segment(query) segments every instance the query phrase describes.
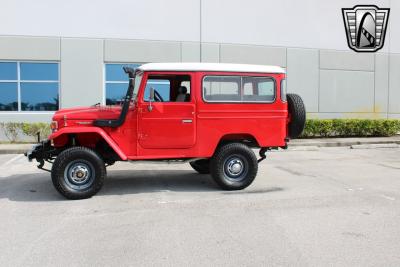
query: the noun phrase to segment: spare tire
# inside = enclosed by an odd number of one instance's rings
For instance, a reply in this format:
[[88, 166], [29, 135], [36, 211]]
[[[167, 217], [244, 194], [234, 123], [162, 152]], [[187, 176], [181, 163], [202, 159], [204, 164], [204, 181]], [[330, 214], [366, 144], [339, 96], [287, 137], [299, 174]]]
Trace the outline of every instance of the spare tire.
[[304, 128], [306, 120], [306, 111], [304, 103], [302, 99], [299, 95], [295, 94], [287, 94], [288, 110], [290, 114], [290, 118], [291, 118], [288, 126], [289, 136], [289, 137], [293, 139], [296, 138], [301, 135], [302, 132]]

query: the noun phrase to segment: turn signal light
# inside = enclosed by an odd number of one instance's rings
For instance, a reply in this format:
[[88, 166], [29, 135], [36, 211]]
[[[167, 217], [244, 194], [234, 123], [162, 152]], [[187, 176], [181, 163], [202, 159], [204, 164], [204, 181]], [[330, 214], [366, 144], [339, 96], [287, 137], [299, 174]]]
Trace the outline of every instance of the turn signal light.
[[58, 129], [58, 122], [56, 121], [52, 121], [50, 125], [50, 127], [52, 131], [52, 132], [56, 132]]

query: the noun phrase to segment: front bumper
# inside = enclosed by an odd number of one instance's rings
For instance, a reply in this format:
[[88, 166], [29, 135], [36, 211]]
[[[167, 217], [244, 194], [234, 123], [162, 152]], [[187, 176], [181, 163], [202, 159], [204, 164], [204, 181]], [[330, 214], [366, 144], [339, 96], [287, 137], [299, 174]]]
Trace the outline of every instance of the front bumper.
[[32, 149], [28, 151], [24, 154], [28, 159], [31, 162], [34, 158], [35, 159], [40, 163], [44, 162], [46, 160], [52, 159], [51, 158], [54, 153], [54, 149], [51, 145], [51, 144], [50, 140], [46, 140], [34, 145], [33, 145]]

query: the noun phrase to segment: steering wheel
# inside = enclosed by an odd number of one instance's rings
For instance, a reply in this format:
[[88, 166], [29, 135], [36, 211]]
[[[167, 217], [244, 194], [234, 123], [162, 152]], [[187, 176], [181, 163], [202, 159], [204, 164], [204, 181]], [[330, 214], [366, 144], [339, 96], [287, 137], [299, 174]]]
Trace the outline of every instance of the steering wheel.
[[154, 98], [155, 102], [164, 102], [164, 100], [161, 95], [156, 91], [158, 90], [154, 90]]

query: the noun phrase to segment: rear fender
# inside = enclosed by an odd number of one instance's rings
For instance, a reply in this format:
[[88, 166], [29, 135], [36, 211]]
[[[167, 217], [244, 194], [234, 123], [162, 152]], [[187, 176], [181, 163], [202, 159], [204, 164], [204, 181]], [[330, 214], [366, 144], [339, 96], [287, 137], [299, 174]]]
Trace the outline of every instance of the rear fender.
[[97, 127], [65, 127], [51, 134], [48, 138], [50, 140], [54, 140], [61, 137], [65, 135], [74, 134], [78, 135], [81, 133], [94, 133], [99, 135], [104, 141], [108, 143], [108, 144], [121, 159], [122, 160], [127, 160], [127, 156], [125, 154], [119, 147], [115, 141], [101, 128]]

